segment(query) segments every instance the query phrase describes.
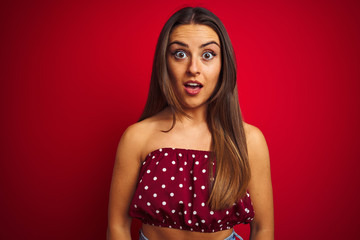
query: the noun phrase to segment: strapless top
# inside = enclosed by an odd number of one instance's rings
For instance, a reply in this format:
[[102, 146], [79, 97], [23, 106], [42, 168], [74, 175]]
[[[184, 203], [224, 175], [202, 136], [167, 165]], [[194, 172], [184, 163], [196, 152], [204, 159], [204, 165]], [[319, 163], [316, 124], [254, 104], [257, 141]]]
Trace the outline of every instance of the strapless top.
[[233, 204], [232, 208], [221, 210], [211, 210], [207, 203], [210, 194], [209, 187], [209, 175], [208, 173], [210, 156], [214, 153], [208, 151], [173, 148], [162, 148], [149, 153], [143, 163], [140, 170], [137, 186], [130, 207], [129, 212], [129, 216], [140, 219], [144, 223], [156, 226], [201, 232], [214, 232], [233, 228], [236, 224], [245, 223], [249, 223], [253, 220], [254, 211], [248, 191], [244, 198]]

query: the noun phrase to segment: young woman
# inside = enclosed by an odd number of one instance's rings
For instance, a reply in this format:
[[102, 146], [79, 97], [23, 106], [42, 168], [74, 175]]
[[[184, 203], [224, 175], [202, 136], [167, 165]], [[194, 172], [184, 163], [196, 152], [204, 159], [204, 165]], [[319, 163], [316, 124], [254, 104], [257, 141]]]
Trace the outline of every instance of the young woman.
[[124, 132], [118, 147], [110, 193], [108, 239], [131, 239], [130, 227], [132, 217], [141, 219], [143, 223], [139, 239], [162, 240], [180, 240], [199, 239], [216, 240], [241, 238], [232, 228], [238, 223], [251, 223], [251, 239], [274, 239], [272, 190], [268, 149], [263, 135], [258, 128], [243, 122], [239, 106], [236, 79], [236, 63], [231, 41], [221, 21], [211, 12], [203, 8], [184, 8], [175, 13], [166, 23], [160, 34], [156, 49], [148, 98], [145, 108], [139, 122], [131, 126]]

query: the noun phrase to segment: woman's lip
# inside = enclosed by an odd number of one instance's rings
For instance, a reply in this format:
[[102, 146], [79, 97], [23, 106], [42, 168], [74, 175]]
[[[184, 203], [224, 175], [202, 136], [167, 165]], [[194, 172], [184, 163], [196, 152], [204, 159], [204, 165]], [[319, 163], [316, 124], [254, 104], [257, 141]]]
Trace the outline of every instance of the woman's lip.
[[201, 90], [201, 87], [197, 87], [193, 88], [194, 87], [189, 87], [185, 85], [185, 90], [189, 95], [194, 96], [198, 94]]

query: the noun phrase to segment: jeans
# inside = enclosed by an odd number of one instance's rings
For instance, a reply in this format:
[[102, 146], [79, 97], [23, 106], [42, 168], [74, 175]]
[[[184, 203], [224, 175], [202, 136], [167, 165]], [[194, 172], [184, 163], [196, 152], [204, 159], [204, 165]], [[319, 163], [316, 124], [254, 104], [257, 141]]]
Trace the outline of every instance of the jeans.
[[[242, 236], [240, 236], [233, 230], [232, 234], [223, 240], [236, 240], [236, 236], [239, 240], [244, 240], [240, 237]], [[139, 240], [149, 240], [143, 233], [141, 229], [139, 235]]]

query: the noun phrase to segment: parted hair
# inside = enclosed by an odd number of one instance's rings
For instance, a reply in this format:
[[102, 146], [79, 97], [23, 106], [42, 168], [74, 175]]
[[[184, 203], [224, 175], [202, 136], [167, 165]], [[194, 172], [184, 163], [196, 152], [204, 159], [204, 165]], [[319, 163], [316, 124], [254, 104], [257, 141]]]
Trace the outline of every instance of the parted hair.
[[149, 90], [148, 97], [144, 110], [139, 120], [140, 121], [158, 113], [166, 107], [170, 108], [173, 114], [173, 124], [169, 131], [175, 126], [177, 115], [186, 115], [180, 101], [175, 92], [173, 84], [168, 74], [166, 56], [168, 49], [169, 39], [170, 35], [175, 28], [180, 25], [191, 24], [199, 24], [211, 27], [217, 34], [220, 40], [221, 54], [221, 69], [217, 85], [213, 93], [207, 101], [207, 116], [206, 120], [212, 137], [211, 150], [214, 153], [212, 161], [216, 161], [215, 177], [211, 170], [209, 180], [211, 188], [210, 196], [208, 202], [209, 206], [214, 210], [218, 210], [231, 207], [233, 203], [239, 201], [246, 193], [250, 177], [250, 171], [245, 133], [238, 98], [235, 54], [228, 34], [224, 26], [218, 17], [207, 9], [199, 7], [187, 7], [181, 9], [172, 15], [165, 24], [160, 34], [156, 47]]

